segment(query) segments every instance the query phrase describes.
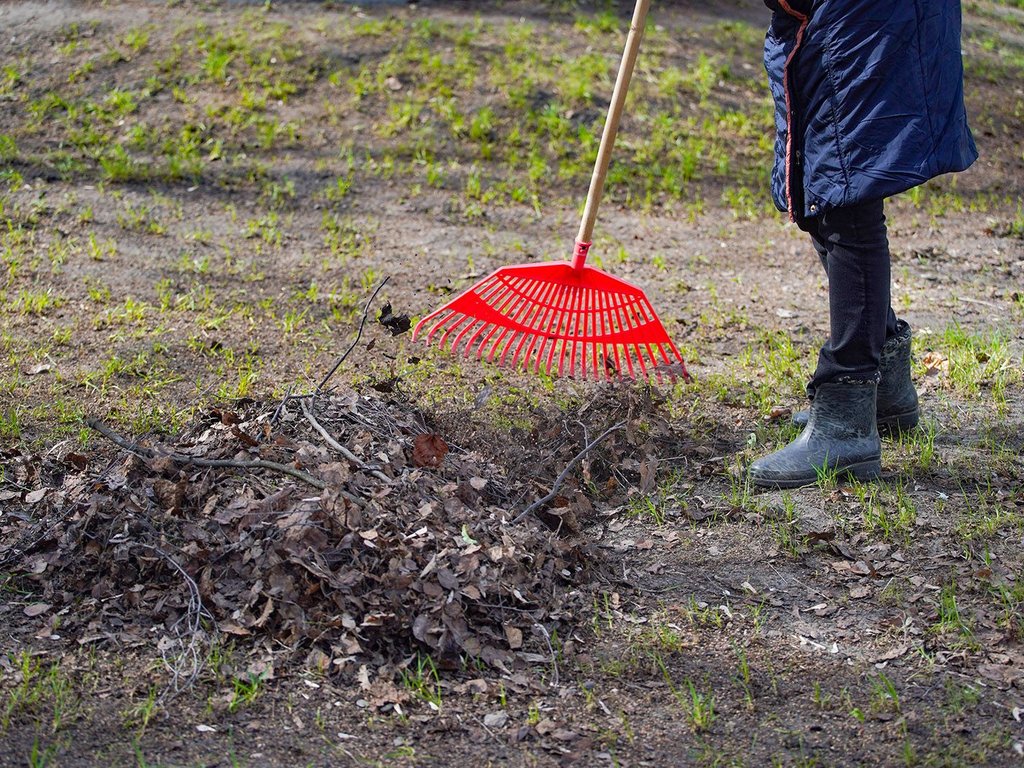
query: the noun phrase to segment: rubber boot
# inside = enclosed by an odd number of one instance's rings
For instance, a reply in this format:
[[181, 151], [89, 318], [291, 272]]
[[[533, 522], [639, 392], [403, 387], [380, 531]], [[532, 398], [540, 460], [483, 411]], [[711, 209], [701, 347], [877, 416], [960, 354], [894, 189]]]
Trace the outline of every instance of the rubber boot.
[[875, 420], [877, 385], [874, 381], [845, 383], [828, 383], [819, 385], [810, 409], [808, 422], [800, 436], [784, 448], [751, 464], [747, 474], [753, 484], [764, 487], [794, 488], [815, 483], [823, 473], [849, 474], [860, 480], [877, 479], [881, 472], [881, 444]]
[[[895, 434], [913, 429], [919, 423], [919, 408], [918, 395], [911, 377], [911, 343], [912, 335], [910, 327], [904, 320], [897, 320], [897, 334], [887, 340], [881, 352], [879, 371], [880, 381], [878, 386], [876, 419], [879, 432], [885, 434]], [[798, 426], [806, 426], [808, 419], [808, 411], [804, 410], [794, 413], [791, 420]]]

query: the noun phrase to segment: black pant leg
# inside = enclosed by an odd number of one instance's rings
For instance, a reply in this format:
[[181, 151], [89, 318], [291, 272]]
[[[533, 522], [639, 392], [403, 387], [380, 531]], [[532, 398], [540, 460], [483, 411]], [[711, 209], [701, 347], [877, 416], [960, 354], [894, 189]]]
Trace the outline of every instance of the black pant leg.
[[828, 275], [829, 285], [830, 337], [819, 353], [818, 365], [808, 389], [812, 394], [817, 385], [845, 378], [859, 380], [877, 378], [880, 354], [887, 337], [896, 333], [896, 317], [890, 305], [891, 268], [883, 201], [879, 200], [830, 211], [809, 224], [807, 228]]

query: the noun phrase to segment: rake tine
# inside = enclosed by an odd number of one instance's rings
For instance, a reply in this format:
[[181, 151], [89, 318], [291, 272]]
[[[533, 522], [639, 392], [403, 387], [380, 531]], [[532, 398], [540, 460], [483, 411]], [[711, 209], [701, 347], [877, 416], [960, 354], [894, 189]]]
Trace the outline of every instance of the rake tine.
[[[598, 329], [599, 321], [599, 311], [598, 304], [599, 300], [597, 292], [593, 291], [589, 294], [588, 307], [588, 318], [590, 331], [587, 338], [597, 338], [599, 333]], [[596, 342], [586, 342], [590, 356], [591, 365], [590, 366], [591, 373], [596, 381], [598, 377], [598, 368], [599, 346]], [[584, 365], [584, 377], [588, 368]]]
[[[515, 348], [512, 359], [507, 363], [510, 368], [515, 368], [519, 355], [523, 347], [527, 340], [532, 334], [524, 331], [520, 333], [519, 341]], [[506, 361], [508, 354], [512, 349], [511, 342], [505, 349], [499, 361], [499, 365], [506, 365]]]
[[645, 344], [650, 359], [650, 363], [652, 368], [657, 371], [658, 365], [658, 361], [654, 349], [650, 343]]
[[[576, 288], [574, 299], [570, 312], [570, 316], [573, 321], [573, 328], [569, 359], [569, 376], [572, 377], [575, 372], [575, 367], [577, 355], [578, 341], [580, 337], [581, 325], [581, 320], [584, 325], [583, 331], [585, 334], [585, 317], [584, 313], [585, 297], [585, 290], [581, 288]], [[563, 361], [565, 346], [563, 343]]]
[[433, 318], [441, 318], [430, 329], [427, 333], [427, 342], [430, 343], [438, 330], [452, 317], [458, 315], [446, 305], [427, 316], [423, 321], [425, 323], [429, 321]]
[[[554, 285], [538, 283], [539, 289], [536, 294], [536, 301], [528, 310], [522, 321], [522, 325], [529, 330], [524, 331], [515, 350], [510, 366], [514, 368], [516, 364], [523, 347], [529, 339], [533, 338], [535, 343], [536, 337], [534, 329], [534, 324], [539, 316], [548, 310], [545, 305], [546, 298], [556, 289]], [[498, 364], [505, 364], [506, 357], [512, 345], [508, 345]], [[528, 367], [528, 355], [524, 363], [524, 367]]]
[[556, 296], [555, 310], [548, 326], [549, 330], [541, 340], [541, 344], [537, 350], [536, 371], [540, 370], [541, 361], [545, 348], [549, 347], [544, 366], [545, 373], [551, 372], [555, 350], [558, 343], [564, 309], [560, 306], [564, 299], [565, 292], [560, 290]]
[[523, 359], [524, 370], [528, 370], [538, 341], [542, 341], [540, 349], [536, 349], [537, 359], [537, 371], [539, 371], [539, 361], [543, 342], [552, 319], [557, 312], [556, 304], [559, 292], [559, 286], [553, 283], [548, 285], [542, 296], [545, 305], [539, 307], [532, 320], [530, 344]]
[[607, 305], [607, 296], [602, 296], [600, 300], [601, 313], [600, 320], [601, 335], [602, 339], [601, 369], [598, 373], [605, 378], [609, 378], [610, 374], [611, 356], [607, 339], [611, 333], [611, 320], [608, 314]]
[[558, 345], [561, 327], [567, 304], [571, 295], [571, 287], [568, 292], [560, 289], [555, 295], [553, 304], [554, 312], [548, 326], [548, 330], [537, 351], [537, 365], [536, 369], [539, 373], [542, 354], [549, 341], [551, 342], [545, 365], [545, 373], [551, 372], [555, 350]]
[[[600, 319], [601, 334], [602, 338], [606, 338], [614, 333], [614, 325], [611, 313], [611, 297], [606, 293], [602, 293], [599, 298], [599, 304], [601, 308]], [[609, 379], [613, 376], [610, 367], [609, 345], [606, 340], [603, 344], [603, 358], [604, 376]], [[614, 356], [614, 343], [612, 346], [612, 353]]]
[[[481, 359], [485, 348], [496, 332], [501, 329], [501, 326], [484, 324], [475, 335], [471, 338], [467, 344], [467, 356], [471, 347], [485, 330], [490, 329], [486, 336], [479, 341], [477, 353], [477, 359]], [[504, 314], [510, 319], [514, 319], [511, 314], [506, 312], [510, 306], [514, 306], [520, 294], [513, 290], [511, 286], [507, 286], [507, 291], [503, 294], [498, 294], [503, 301], [503, 303], [495, 308], [497, 312]], [[511, 329], [506, 325], [499, 338], [499, 340]], [[493, 352], [491, 356], [493, 359]]]
[[[472, 318], [461, 313], [453, 313], [441, 323], [438, 325], [444, 325], [444, 331], [438, 343], [440, 348], [443, 349], [449, 338], [459, 327], [466, 323], [470, 325], [474, 322]], [[455, 346], [452, 346], [450, 352], [455, 353]]]
[[642, 350], [636, 343], [633, 346], [634, 352], [635, 350], [636, 359], [641, 369], [642, 373], [646, 376], [647, 371], [647, 367], [645, 363], [643, 357]]
[[493, 363], [493, 359], [505, 336], [515, 332], [510, 328], [502, 328], [494, 342], [490, 341], [498, 329], [496, 328], [485, 338], [479, 344], [477, 355], [478, 360], [483, 359], [484, 350], [490, 345], [487, 360]]
[[623, 352], [630, 378], [636, 377], [633, 364], [633, 356], [632, 351], [629, 345], [623, 345]]
[[594, 341], [591, 346], [591, 355], [592, 371], [595, 381], [602, 377], [600, 370], [603, 365], [604, 354], [603, 351], [603, 345], [595, 340], [602, 337], [604, 328], [603, 319], [603, 311], [601, 305], [601, 293], [596, 290], [592, 296], [591, 305], [592, 309], [591, 320]]
[[[510, 367], [515, 368], [521, 352], [524, 346], [532, 338], [535, 345], [536, 340], [536, 333], [530, 325], [527, 325], [527, 330], [524, 330], [516, 347], [511, 361], [509, 362]], [[508, 352], [511, 348], [511, 344], [505, 351], [498, 363], [504, 366]], [[530, 319], [530, 324], [535, 320], [537, 315], [543, 310], [538, 306]], [[528, 365], [529, 352], [524, 360], [524, 370]], [[532, 343], [530, 348], [532, 349]]]
[[581, 350], [580, 365], [580, 375], [586, 380], [588, 373], [588, 355], [593, 359], [593, 344], [589, 341], [594, 335], [596, 331], [594, 323], [593, 291], [588, 290], [585, 295], [582, 308], [584, 313], [583, 316], [583, 339], [580, 343]]
[[[628, 314], [623, 305], [616, 305], [616, 312], [619, 322], [619, 332], [623, 332], [632, 329], [628, 323]], [[632, 358], [628, 345], [622, 345], [625, 360], [628, 371], [631, 378], [635, 376]]]
[[[521, 294], [515, 281], [511, 280], [502, 281], [501, 286], [490, 293], [487, 302], [497, 312], [508, 317], [510, 307], [514, 307]], [[476, 344], [481, 334], [489, 328], [491, 329], [485, 338], [479, 341], [477, 358], [479, 359], [487, 342], [500, 326], [484, 323], [474, 336], [467, 343], [466, 354], [468, 355], [472, 346]]]
[[[586, 377], [589, 369], [596, 379], [596, 372], [598, 349], [596, 342], [590, 341], [598, 336], [597, 319], [598, 309], [596, 305], [597, 299], [596, 292], [591, 289], [588, 294], [585, 306], [586, 311], [584, 329], [584, 349], [581, 364], [582, 375]], [[588, 354], [590, 362], [588, 366]]]
[[585, 345], [580, 341], [586, 333], [586, 316], [585, 312], [586, 292], [585, 288], [577, 288], [575, 300], [572, 311], [573, 321], [574, 321], [569, 358], [569, 376], [574, 377], [576, 370], [577, 360], [582, 358], [585, 353], [581, 348]]
[[[521, 295], [523, 299], [510, 316], [510, 320], [521, 326], [524, 325], [524, 321], [529, 315], [532, 309], [536, 308], [539, 295], [543, 293], [544, 285], [537, 281], [521, 281], [525, 287]], [[492, 363], [502, 341], [511, 328], [507, 328], [494, 342], [487, 359]], [[501, 360], [502, 365], [512, 344], [515, 340], [515, 335], [522, 333], [517, 330], [508, 343], [504, 345]]]
[[[608, 332], [606, 327], [608, 319], [607, 310], [608, 298], [607, 294], [598, 292], [597, 297], [597, 319], [598, 335], [603, 339], [607, 338]], [[608, 342], [601, 342], [601, 357], [600, 361], [595, 354], [594, 365], [594, 378], [598, 380], [602, 376], [607, 379], [608, 377]], [[604, 369], [602, 372], [600, 368]]]
[[[452, 345], [452, 353], [456, 354], [460, 345], [467, 334], [471, 332], [478, 333], [479, 325], [480, 321], [476, 318], [471, 318], [471, 321], [463, 327], [456, 337]], [[467, 350], [464, 354], [468, 357], [468, 345]]]
[[[575, 311], [581, 291], [578, 287], [574, 286], [571, 291], [566, 303], [565, 318], [565, 325], [560, 340], [560, 346], [558, 360], [558, 367], [557, 371], [559, 376], [563, 375], [565, 361], [569, 347], [568, 341], [570, 324], [575, 321], [576, 324], [574, 332], [578, 329], [579, 316]], [[573, 364], [574, 360], [570, 358], [570, 366]], [[573, 352], [575, 349], [575, 342], [573, 342]], [[573, 368], [570, 367], [570, 375]]]

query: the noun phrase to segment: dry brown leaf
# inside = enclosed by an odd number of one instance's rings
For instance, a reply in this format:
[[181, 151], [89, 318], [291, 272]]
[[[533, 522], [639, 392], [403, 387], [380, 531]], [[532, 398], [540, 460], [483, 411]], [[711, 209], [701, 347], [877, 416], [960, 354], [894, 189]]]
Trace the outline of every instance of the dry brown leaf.
[[523, 632], [518, 628], [506, 625], [504, 628], [506, 638], [510, 649], [517, 650], [522, 647], [523, 641]]
[[26, 494], [24, 501], [27, 504], [35, 504], [42, 500], [50, 490], [49, 488], [40, 488]]
[[422, 434], [415, 437], [413, 451], [413, 464], [418, 467], [439, 467], [449, 449], [447, 444], [439, 434]]
[[937, 376], [941, 374], [948, 375], [949, 369], [949, 361], [943, 354], [929, 350], [921, 359], [921, 363], [925, 366], [925, 372], [927, 376]]

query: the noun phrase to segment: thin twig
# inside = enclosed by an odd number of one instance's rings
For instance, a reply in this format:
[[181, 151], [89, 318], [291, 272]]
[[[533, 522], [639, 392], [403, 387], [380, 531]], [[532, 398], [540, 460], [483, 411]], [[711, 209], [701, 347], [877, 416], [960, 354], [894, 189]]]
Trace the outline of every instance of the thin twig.
[[284, 397], [275, 410], [270, 420], [270, 426], [275, 427], [292, 395], [292, 387], [289, 387]]
[[999, 309], [998, 305], [994, 303], [962, 296], [956, 296], [955, 299], [963, 302], [975, 304], [994, 309]]
[[[161, 649], [162, 662], [173, 678], [158, 700], [163, 702], [192, 687], [198, 678], [203, 666], [199, 651], [199, 638], [202, 615], [213, 618], [203, 604], [201, 594], [197, 583], [171, 555], [158, 546], [140, 542], [135, 545], [154, 551], [167, 563], [176, 570], [185, 582], [189, 591], [188, 605], [185, 613], [169, 628], [175, 639], [174, 645], [164, 645]], [[181, 651], [172, 659], [171, 650], [176, 645]]]
[[392, 479], [379, 470], [371, 468], [333, 437], [318, 421], [305, 400], [300, 400], [300, 406], [307, 420], [320, 434], [329, 445], [362, 471], [368, 472], [377, 478], [388, 484], [392, 484]]
[[389, 280], [391, 276], [387, 276], [380, 283], [371, 295], [365, 304], [356, 337], [348, 348], [337, 360], [333, 366], [316, 388], [313, 394], [314, 397], [320, 394], [330, 379], [356, 346], [360, 340], [366, 321], [369, 310], [374, 300], [380, 291], [386, 284]]
[[96, 418], [85, 418], [85, 424], [125, 450], [144, 458], [167, 458], [177, 463], [209, 468], [265, 469], [292, 476], [320, 490], [327, 488], [323, 481], [307, 473], [292, 467], [275, 462], [263, 460], [240, 461], [235, 460], [204, 459], [173, 452], [164, 454], [128, 441]]
[[549, 493], [529, 506], [511, 522], [516, 525], [521, 522], [536, 510], [545, 505], [555, 498], [562, 485], [575, 465], [583, 459], [598, 445], [609, 436], [615, 432], [625, 427], [626, 422], [619, 422], [607, 430], [584, 447], [567, 465], [555, 481]]
[[534, 626], [539, 629], [545, 641], [550, 654], [552, 669], [552, 685], [559, 686], [559, 670], [555, 653], [548, 630], [539, 622], [535, 622]]

